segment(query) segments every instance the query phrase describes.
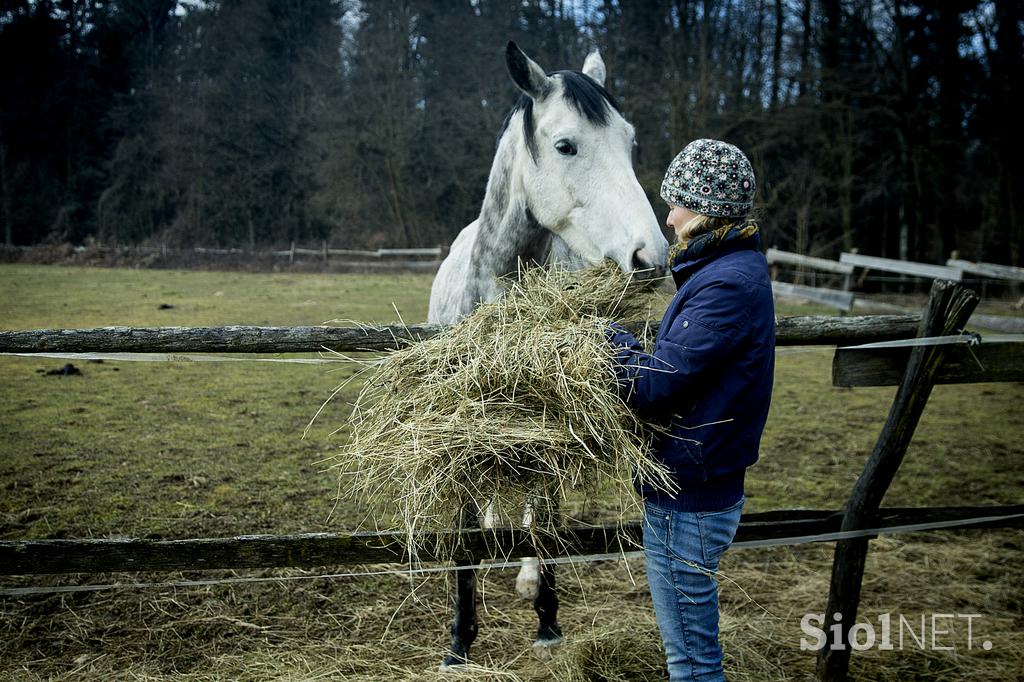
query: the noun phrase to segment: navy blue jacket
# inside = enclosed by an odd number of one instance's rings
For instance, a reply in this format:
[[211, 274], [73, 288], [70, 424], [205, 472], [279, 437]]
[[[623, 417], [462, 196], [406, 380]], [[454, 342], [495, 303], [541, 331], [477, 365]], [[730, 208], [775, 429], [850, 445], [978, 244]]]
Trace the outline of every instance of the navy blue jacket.
[[667, 465], [682, 489], [674, 498], [652, 489], [640, 489], [642, 495], [659, 506], [686, 511], [709, 511], [729, 507], [742, 496], [745, 469], [758, 460], [759, 445], [769, 409], [774, 373], [775, 327], [773, 299], [766, 260], [760, 251], [760, 240], [757, 234], [750, 238], [722, 243], [718, 249], [690, 260], [684, 253], [671, 268], [678, 290], [663, 318], [652, 353], [646, 353], [632, 334], [619, 328], [608, 331], [610, 342], [622, 348], [617, 358], [617, 373], [624, 398], [641, 417], [668, 425], [669, 431], [654, 442], [653, 456]]

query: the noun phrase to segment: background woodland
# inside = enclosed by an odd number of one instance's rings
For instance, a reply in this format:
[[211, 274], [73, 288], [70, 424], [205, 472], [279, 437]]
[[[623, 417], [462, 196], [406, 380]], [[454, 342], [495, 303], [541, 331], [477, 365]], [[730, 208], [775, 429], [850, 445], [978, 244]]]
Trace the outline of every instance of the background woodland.
[[1023, 1], [647, 0], [624, 1], [458, 0], [54, 0], [0, 0], [0, 220], [5, 244], [74, 243], [256, 246], [327, 239], [336, 248], [447, 245], [479, 209], [498, 131], [517, 94], [504, 69], [503, 46], [511, 38], [547, 69], [579, 68], [591, 47], [600, 47], [609, 70], [608, 87], [638, 131], [637, 173], [655, 206], [662, 173], [677, 150], [696, 137], [726, 138], [749, 153], [761, 180], [758, 205], [767, 245], [829, 258], [856, 246], [862, 253], [940, 263], [956, 248], [964, 258], [1022, 265], [1024, 165], [1021, 123], [1013, 92], [1024, 92]]

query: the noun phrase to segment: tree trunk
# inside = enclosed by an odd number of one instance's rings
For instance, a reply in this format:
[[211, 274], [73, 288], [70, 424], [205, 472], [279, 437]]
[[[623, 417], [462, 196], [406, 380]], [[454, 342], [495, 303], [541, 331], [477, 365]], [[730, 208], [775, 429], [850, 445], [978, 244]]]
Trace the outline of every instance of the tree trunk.
[[401, 197], [398, 190], [398, 182], [391, 157], [389, 155], [386, 159], [386, 165], [389, 187], [389, 191], [394, 215], [404, 239], [406, 248], [410, 248], [414, 246], [412, 236], [404, 217], [401, 205]]
[[800, 67], [800, 72], [798, 90], [798, 97], [802, 99], [807, 93], [812, 71], [810, 61], [810, 48], [812, 40], [812, 14], [813, 0], [804, 0], [801, 15], [802, 29], [803, 29], [801, 46]]
[[772, 69], [772, 81], [770, 105], [773, 110], [777, 108], [779, 104], [781, 81], [781, 66], [784, 20], [784, 9], [782, 0], [776, 0], [774, 6], [775, 24], [773, 44]]
[[0, 195], [2, 195], [2, 207], [4, 222], [4, 244], [9, 247], [13, 245], [13, 233], [10, 182], [8, 175], [7, 162], [7, 148], [4, 142], [0, 139]]
[[1007, 1], [995, 3], [995, 10], [998, 21], [996, 32], [998, 51], [993, 64], [993, 81], [997, 89], [996, 98], [997, 124], [1001, 140], [998, 146], [1001, 172], [998, 229], [1005, 230], [1008, 236], [1009, 264], [1021, 266], [1024, 246], [1024, 221], [1020, 209], [1020, 192], [1024, 184], [1024, 164], [1021, 160], [1020, 153], [1024, 140], [1018, 119], [1018, 108], [1011, 105], [1024, 87], [1024, 47], [1020, 28], [1024, 13], [1020, 2]]
[[939, 3], [936, 10], [937, 34], [939, 57], [937, 68], [941, 70], [939, 98], [939, 136], [938, 163], [932, 170], [938, 177], [939, 196], [937, 196], [935, 218], [938, 229], [934, 259], [943, 263], [956, 248], [956, 224], [959, 218], [956, 197], [960, 169], [964, 167], [963, 138], [963, 114], [961, 88], [962, 68], [960, 55], [961, 13], [949, 3]]

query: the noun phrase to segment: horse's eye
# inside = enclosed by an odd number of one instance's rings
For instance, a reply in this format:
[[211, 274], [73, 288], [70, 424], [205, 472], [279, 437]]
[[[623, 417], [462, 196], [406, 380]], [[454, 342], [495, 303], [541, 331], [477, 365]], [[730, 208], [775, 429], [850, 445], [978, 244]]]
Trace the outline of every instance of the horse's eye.
[[570, 141], [562, 139], [555, 143], [555, 148], [560, 154], [568, 156], [573, 156], [577, 154], [577, 148]]

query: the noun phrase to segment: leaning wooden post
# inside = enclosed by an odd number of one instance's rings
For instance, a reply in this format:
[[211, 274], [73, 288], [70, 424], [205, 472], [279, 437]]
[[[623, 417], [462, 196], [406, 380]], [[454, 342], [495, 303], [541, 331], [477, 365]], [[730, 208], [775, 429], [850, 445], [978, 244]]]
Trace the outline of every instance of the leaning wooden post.
[[[942, 363], [946, 345], [920, 345], [913, 348], [886, 422], [847, 503], [841, 530], [850, 531], [871, 527], [882, 500], [902, 461], [935, 382], [936, 371]], [[828, 603], [822, 628], [828, 631], [837, 622], [842, 624], [839, 646], [830, 641], [818, 654], [817, 675], [823, 682], [843, 682], [847, 677], [850, 655], [849, 637], [850, 627], [855, 625], [869, 537], [837, 541], [834, 557]], [[933, 283], [927, 308], [918, 329], [918, 337], [933, 337], [960, 333], [978, 302], [977, 294], [953, 282], [937, 280]]]

